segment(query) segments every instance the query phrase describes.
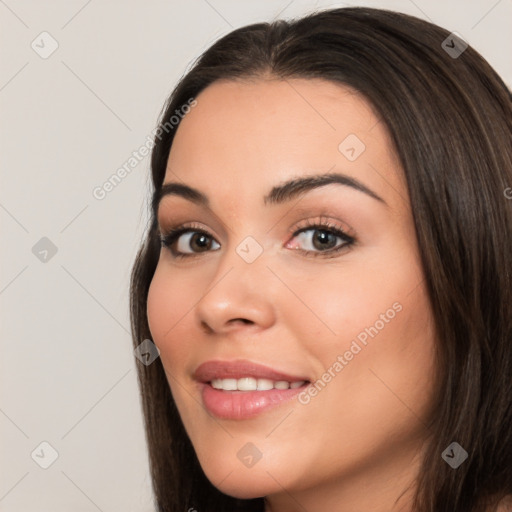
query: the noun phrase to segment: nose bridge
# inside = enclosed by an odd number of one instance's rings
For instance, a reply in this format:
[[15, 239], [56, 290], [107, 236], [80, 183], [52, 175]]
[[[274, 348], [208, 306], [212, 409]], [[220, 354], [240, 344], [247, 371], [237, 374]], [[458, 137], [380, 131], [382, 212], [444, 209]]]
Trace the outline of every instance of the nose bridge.
[[264, 232], [264, 220], [255, 218], [255, 214], [258, 210], [256, 205], [252, 204], [254, 199], [246, 197], [245, 201], [240, 198], [230, 202], [230, 222], [228, 227], [225, 220], [228, 239], [218, 267], [215, 281], [228, 270], [232, 268], [232, 272], [236, 272], [250, 280], [251, 276], [257, 274], [262, 278], [268, 271], [266, 267], [270, 247], [268, 239], [269, 234]]
[[268, 327], [274, 322], [274, 308], [268, 282], [273, 276], [266, 266], [267, 260], [263, 244], [257, 241], [255, 237], [249, 235], [237, 243], [229, 247], [221, 257], [219, 263], [207, 289], [196, 306], [196, 312], [198, 321], [209, 326], [213, 330], [219, 332], [233, 324], [233, 320], [243, 320], [247, 323], [257, 324], [261, 327]]

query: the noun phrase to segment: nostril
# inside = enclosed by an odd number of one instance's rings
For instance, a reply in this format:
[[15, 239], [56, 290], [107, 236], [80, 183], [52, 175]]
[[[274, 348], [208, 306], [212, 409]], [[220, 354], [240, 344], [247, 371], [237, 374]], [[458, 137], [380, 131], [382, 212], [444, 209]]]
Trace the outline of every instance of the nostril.
[[252, 324], [253, 322], [253, 321], [243, 318], [238, 318], [231, 320], [231, 322], [235, 322], [239, 321], [245, 324]]
[[213, 329], [206, 323], [207, 322], [201, 321], [201, 328], [208, 334], [209, 334], [213, 333]]

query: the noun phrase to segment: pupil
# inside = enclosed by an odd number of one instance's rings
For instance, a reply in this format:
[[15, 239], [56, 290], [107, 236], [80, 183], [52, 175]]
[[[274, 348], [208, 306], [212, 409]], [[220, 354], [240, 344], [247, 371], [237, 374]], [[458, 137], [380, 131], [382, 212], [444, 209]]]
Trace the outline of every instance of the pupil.
[[195, 243], [201, 249], [208, 248], [209, 244], [207, 237], [204, 234], [200, 233], [195, 233], [191, 239], [191, 243]]
[[[314, 237], [313, 242], [315, 248], [320, 249], [330, 248], [335, 245], [336, 239], [335, 235], [326, 231], [320, 230], [316, 231], [317, 235]], [[331, 244], [329, 246], [329, 236]]]

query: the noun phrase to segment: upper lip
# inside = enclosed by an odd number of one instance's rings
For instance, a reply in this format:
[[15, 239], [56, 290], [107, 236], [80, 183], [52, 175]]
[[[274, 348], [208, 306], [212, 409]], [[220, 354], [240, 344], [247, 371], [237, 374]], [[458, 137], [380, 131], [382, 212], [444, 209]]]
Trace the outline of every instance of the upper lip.
[[194, 372], [194, 378], [200, 382], [207, 383], [214, 379], [239, 378], [248, 377], [259, 378], [263, 378], [275, 381], [285, 381], [292, 382], [309, 381], [305, 376], [293, 376], [258, 363], [246, 360], [233, 360], [229, 361], [213, 360], [200, 364]]

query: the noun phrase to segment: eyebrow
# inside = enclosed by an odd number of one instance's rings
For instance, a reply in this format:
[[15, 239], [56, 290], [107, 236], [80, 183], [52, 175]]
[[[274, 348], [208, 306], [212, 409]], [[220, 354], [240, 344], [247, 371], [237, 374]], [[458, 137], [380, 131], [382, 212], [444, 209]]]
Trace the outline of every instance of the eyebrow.
[[[265, 196], [263, 201], [265, 205], [275, 205], [290, 201], [296, 197], [314, 189], [333, 184], [338, 184], [352, 188], [365, 194], [382, 203], [387, 206], [386, 201], [372, 190], [355, 178], [343, 174], [335, 173], [326, 173], [318, 175], [308, 176], [295, 178], [273, 187], [269, 193]], [[188, 200], [200, 206], [208, 207], [210, 206], [208, 197], [197, 189], [181, 183], [171, 182], [163, 185], [159, 190], [155, 191], [152, 202], [153, 210], [156, 215], [161, 200], [165, 197], [171, 195], [178, 196]]]

